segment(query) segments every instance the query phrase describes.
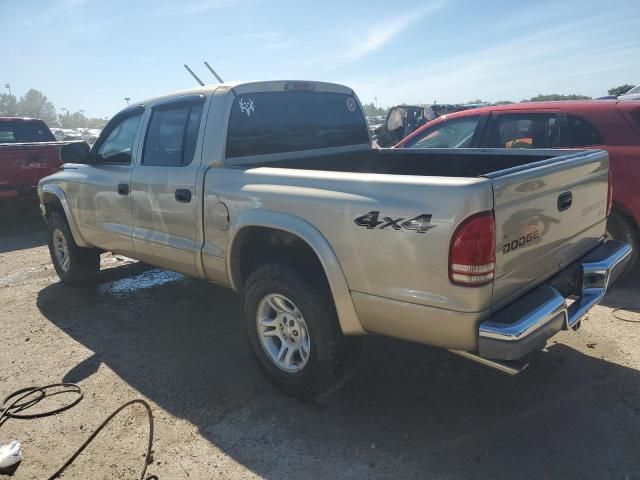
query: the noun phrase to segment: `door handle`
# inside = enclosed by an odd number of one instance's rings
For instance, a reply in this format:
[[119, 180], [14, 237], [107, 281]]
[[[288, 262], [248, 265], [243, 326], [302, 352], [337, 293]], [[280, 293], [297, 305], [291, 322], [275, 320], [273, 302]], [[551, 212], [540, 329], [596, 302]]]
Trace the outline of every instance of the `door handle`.
[[192, 195], [190, 190], [188, 189], [177, 189], [175, 192], [175, 198], [178, 202], [185, 203], [189, 203], [191, 200]]
[[125, 196], [129, 195], [129, 185], [124, 183], [120, 183], [117, 187], [118, 194]]
[[558, 197], [557, 203], [557, 207], [559, 211], [563, 211], [569, 209], [572, 203], [572, 192], [569, 191], [562, 194]]

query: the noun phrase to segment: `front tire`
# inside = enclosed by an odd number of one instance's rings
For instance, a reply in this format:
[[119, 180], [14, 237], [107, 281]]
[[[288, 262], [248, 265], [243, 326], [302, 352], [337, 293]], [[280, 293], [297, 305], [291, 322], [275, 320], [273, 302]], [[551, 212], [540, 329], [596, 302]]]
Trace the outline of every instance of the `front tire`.
[[48, 216], [48, 244], [53, 265], [60, 279], [65, 285], [77, 287], [87, 286], [95, 282], [98, 276], [100, 253], [94, 249], [77, 247], [64, 216], [55, 210]]
[[631, 245], [632, 249], [631, 259], [624, 273], [625, 276], [632, 270], [637, 263], [639, 255], [640, 244], [637, 227], [629, 218], [616, 212], [612, 212], [608, 219], [606, 231], [608, 237], [621, 242], [628, 243]]
[[315, 287], [293, 269], [281, 264], [266, 264], [257, 268], [249, 277], [245, 287], [243, 300], [245, 329], [254, 357], [271, 382], [279, 389], [290, 396], [306, 400], [314, 399], [337, 388], [346, 377], [359, 350], [359, 339], [346, 337], [341, 333], [332, 299], [327, 289]]

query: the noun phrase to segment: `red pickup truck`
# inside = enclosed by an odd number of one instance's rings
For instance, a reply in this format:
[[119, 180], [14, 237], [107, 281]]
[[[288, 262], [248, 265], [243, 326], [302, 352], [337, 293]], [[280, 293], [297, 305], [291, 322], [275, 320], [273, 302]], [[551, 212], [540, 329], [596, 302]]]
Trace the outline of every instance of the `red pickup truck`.
[[615, 100], [601, 100], [536, 102], [486, 107], [458, 112], [439, 117], [418, 129], [398, 143], [394, 148], [558, 148], [603, 149], [609, 154], [613, 188], [613, 207], [607, 226], [608, 234], [612, 237], [632, 245], [633, 253], [631, 265], [638, 262], [640, 248], [640, 100]]
[[40, 179], [57, 171], [61, 165], [59, 151], [64, 142], [56, 142], [54, 136], [43, 120], [13, 117], [0, 117], [0, 206], [17, 204], [26, 205], [37, 204], [38, 200], [36, 189]]

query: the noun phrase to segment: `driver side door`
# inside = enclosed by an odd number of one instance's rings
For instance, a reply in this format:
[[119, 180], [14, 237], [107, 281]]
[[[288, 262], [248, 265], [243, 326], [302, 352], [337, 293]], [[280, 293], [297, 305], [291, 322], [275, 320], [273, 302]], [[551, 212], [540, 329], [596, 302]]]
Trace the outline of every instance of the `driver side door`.
[[120, 113], [109, 122], [90, 153], [90, 164], [81, 166], [77, 173], [79, 177], [75, 184], [76, 192], [72, 192], [70, 196], [75, 199], [75, 209], [79, 226], [86, 241], [99, 248], [124, 254], [133, 254], [132, 230], [133, 226], [131, 207], [130, 188], [131, 173], [136, 156], [140, 126], [144, 108], [137, 106]]

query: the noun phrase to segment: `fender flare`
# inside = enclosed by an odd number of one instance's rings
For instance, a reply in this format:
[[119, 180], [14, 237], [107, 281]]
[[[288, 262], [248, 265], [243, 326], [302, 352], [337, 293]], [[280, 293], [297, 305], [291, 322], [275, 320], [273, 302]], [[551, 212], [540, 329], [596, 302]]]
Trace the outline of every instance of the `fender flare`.
[[41, 187], [39, 194], [41, 204], [44, 205], [51, 202], [54, 198], [58, 200], [61, 205], [72, 235], [76, 244], [81, 247], [89, 247], [90, 245], [86, 242], [82, 236], [74, 218], [71, 214], [71, 212], [65, 193], [58, 185], [52, 184], [46, 184]]
[[257, 209], [241, 213], [231, 227], [229, 233], [229, 247], [226, 258], [228, 275], [231, 286], [237, 292], [239, 288], [238, 270], [236, 264], [238, 256], [233, 250], [238, 247], [237, 237], [243, 229], [250, 227], [261, 227], [284, 231], [296, 236], [306, 243], [315, 253], [323, 268], [330, 287], [342, 332], [346, 335], [361, 335], [366, 333], [358, 317], [345, 276], [335, 253], [327, 240], [312, 224], [296, 216], [267, 210]]

